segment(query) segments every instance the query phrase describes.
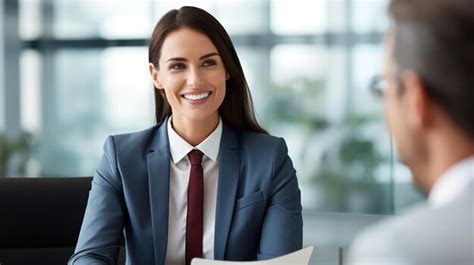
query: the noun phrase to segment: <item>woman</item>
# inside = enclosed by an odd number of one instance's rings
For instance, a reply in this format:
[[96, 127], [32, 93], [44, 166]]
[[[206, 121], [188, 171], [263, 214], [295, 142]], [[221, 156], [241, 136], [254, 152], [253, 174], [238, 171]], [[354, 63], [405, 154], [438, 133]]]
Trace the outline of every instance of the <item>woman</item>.
[[270, 136], [256, 121], [248, 87], [238, 57], [227, 33], [217, 20], [205, 11], [194, 7], [184, 7], [168, 12], [157, 24], [152, 35], [149, 50], [149, 68], [154, 84], [157, 125], [144, 131], [108, 137], [104, 147], [104, 156], [93, 179], [90, 195], [75, 253], [70, 260], [70, 264], [115, 264], [123, 233], [126, 241], [127, 264], [189, 264], [193, 257], [223, 260], [248, 260], [267, 259], [300, 249], [302, 245], [302, 223], [300, 195], [296, 176], [283, 139]]

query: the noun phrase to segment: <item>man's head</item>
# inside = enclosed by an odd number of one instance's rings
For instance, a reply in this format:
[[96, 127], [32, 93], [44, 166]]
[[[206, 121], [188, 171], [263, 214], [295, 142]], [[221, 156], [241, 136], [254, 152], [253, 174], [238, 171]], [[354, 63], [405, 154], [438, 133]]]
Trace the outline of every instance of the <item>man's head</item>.
[[384, 76], [388, 83], [384, 96], [386, 107], [386, 118], [392, 134], [395, 139], [401, 160], [411, 168], [419, 188], [428, 193], [433, 182], [425, 175], [426, 171], [423, 167], [432, 154], [436, 140], [462, 139], [474, 145], [474, 0], [392, 0], [389, 9], [393, 24], [391, 30], [386, 39], [386, 46]]

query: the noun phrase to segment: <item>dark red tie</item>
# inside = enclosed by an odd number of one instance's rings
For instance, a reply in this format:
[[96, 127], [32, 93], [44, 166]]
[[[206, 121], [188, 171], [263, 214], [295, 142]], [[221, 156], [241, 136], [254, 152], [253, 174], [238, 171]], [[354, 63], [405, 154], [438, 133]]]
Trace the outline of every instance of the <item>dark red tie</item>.
[[194, 257], [203, 257], [203, 181], [203, 169], [201, 164], [203, 153], [197, 150], [193, 150], [188, 155], [191, 165], [190, 175], [188, 189], [187, 217], [186, 230], [186, 265], [189, 265]]

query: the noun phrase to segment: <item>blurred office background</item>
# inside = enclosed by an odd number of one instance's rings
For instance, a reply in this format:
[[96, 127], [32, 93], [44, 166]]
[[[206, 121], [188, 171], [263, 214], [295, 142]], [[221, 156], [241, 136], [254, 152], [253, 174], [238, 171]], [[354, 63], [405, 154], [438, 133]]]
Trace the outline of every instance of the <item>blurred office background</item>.
[[[194, 1], [126, 0], [0, 0], [0, 177], [72, 177], [93, 175], [102, 152], [102, 145], [107, 135], [140, 130], [154, 125], [152, 87], [147, 67], [147, 49], [148, 39], [157, 20], [170, 9], [186, 5], [194, 5], [205, 9], [217, 17], [231, 35], [247, 76], [259, 119], [272, 134], [285, 138], [300, 180], [305, 220], [305, 243], [326, 247], [345, 247], [360, 229], [375, 220], [394, 214], [422, 199], [411, 183], [409, 171], [397, 162], [394, 147], [383, 121], [383, 105], [370, 94], [367, 87], [371, 77], [382, 70], [383, 36], [389, 25], [386, 9], [388, 0], [258, 0], [198, 0]], [[341, 255], [336, 248], [335, 256]]]

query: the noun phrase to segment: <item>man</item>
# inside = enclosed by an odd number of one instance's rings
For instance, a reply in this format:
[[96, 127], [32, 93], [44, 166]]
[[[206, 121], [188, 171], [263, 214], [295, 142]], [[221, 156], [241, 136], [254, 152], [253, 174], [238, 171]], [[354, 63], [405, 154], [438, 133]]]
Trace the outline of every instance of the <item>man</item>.
[[385, 114], [388, 126], [395, 140], [401, 161], [409, 167], [413, 175], [414, 181], [420, 190], [428, 196], [427, 203], [412, 209], [407, 213], [370, 228], [355, 240], [349, 254], [349, 264], [441, 264], [451, 265], [474, 264], [474, 114], [474, 0], [391, 0], [389, 10], [393, 23], [385, 43], [385, 56], [384, 73], [380, 83], [386, 109]]

